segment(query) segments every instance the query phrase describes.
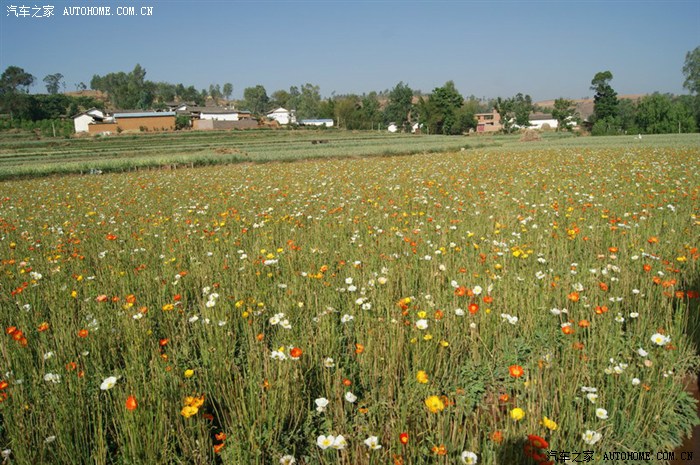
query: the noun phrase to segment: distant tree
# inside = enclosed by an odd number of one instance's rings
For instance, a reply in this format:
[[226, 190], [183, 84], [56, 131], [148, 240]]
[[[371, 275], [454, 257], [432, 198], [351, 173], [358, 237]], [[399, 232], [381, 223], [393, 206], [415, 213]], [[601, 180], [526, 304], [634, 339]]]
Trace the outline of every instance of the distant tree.
[[362, 110], [361, 102], [359, 96], [355, 95], [345, 95], [345, 96], [334, 98], [334, 118], [337, 122], [338, 127], [354, 130], [357, 129], [361, 129], [364, 123], [361, 110]]
[[225, 83], [223, 86], [223, 96], [227, 99], [225, 100], [230, 100], [231, 96], [233, 92], [233, 85], [230, 83]]
[[691, 132], [695, 130], [695, 122], [692, 112], [679, 101], [673, 99], [672, 95], [664, 94], [655, 93], [644, 97], [637, 104], [636, 121], [639, 131], [648, 134], [656, 134], [680, 132]]
[[392, 90], [388, 92], [388, 102], [384, 110], [384, 123], [387, 124], [393, 122], [407, 130], [411, 123], [411, 112], [414, 107], [412, 102], [413, 96], [413, 90], [406, 84], [399, 82]]
[[28, 93], [29, 87], [34, 83], [34, 76], [26, 72], [22, 68], [15, 66], [9, 66], [2, 74], [0, 77], [0, 94], [6, 94], [20, 92]]
[[611, 134], [620, 133], [621, 127], [618, 117], [618, 101], [617, 94], [610, 84], [613, 77], [611, 71], [603, 71], [596, 74], [591, 82], [591, 90], [595, 91], [594, 102], [594, 111], [592, 116], [592, 120], [594, 124], [592, 132], [594, 135]]
[[382, 115], [380, 109], [380, 104], [376, 92], [373, 91], [368, 94], [363, 96], [361, 100], [361, 112], [363, 123], [363, 129], [371, 129], [378, 128], [382, 119]]
[[[321, 117], [321, 103], [320, 86], [307, 83], [302, 85], [298, 92], [298, 96], [294, 99], [297, 101], [295, 105], [297, 120]], [[333, 118], [333, 111], [329, 115], [327, 111], [324, 111], [326, 117]], [[297, 88], [290, 88], [290, 94], [292, 94], [292, 90]]]
[[513, 125], [515, 121], [514, 116], [514, 102], [512, 98], [508, 99], [503, 99], [499, 96], [494, 102], [494, 108], [499, 115], [501, 124], [502, 124], [504, 133], [509, 133], [513, 131]]
[[173, 84], [165, 82], [158, 82], [154, 84], [155, 90], [155, 95], [154, 100], [155, 100], [161, 103], [170, 103], [174, 101], [177, 94], [177, 87]]
[[557, 131], [572, 130], [576, 115], [575, 105], [574, 101], [563, 98], [559, 98], [555, 100], [552, 115], [557, 121]]
[[207, 100], [208, 94], [206, 89], [203, 89], [197, 93], [195, 97], [195, 103], [200, 106], [205, 105]]
[[10, 113], [10, 119], [17, 117], [22, 117], [21, 114], [27, 112], [30, 105], [27, 93], [29, 88], [34, 81], [34, 76], [26, 72], [22, 68], [15, 66], [9, 66], [0, 77], [0, 107], [2, 111]]
[[257, 85], [254, 87], [249, 87], [244, 89], [244, 96], [245, 104], [250, 111], [254, 114], [260, 115], [264, 113], [267, 109], [269, 101], [265, 88], [261, 85]]
[[700, 128], [700, 45], [690, 52], [687, 52], [684, 65], [682, 70], [685, 77], [684, 86], [691, 94], [691, 100], [685, 100], [685, 105], [690, 104], [690, 107], [696, 119], [696, 126]]
[[85, 83], [83, 82], [79, 82], [81, 83], [76, 84], [76, 90], [79, 91], [83, 91], [87, 89], [87, 87]]
[[518, 93], [513, 98], [513, 109], [515, 121], [515, 124], [522, 128], [530, 126], [530, 115], [534, 108], [531, 97], [528, 95], [523, 95], [522, 93]]
[[458, 121], [458, 112], [461, 108], [463, 104], [463, 97], [456, 89], [453, 81], [448, 81], [441, 87], [435, 88], [427, 100], [421, 96], [419, 100], [418, 109], [420, 122], [427, 126], [429, 133], [436, 134], [458, 134], [462, 132], [462, 128]]
[[684, 87], [689, 90], [693, 94], [700, 95], [700, 46], [698, 46], [693, 51], [687, 52], [683, 68], [683, 75], [685, 76]]
[[44, 77], [43, 81], [46, 85], [47, 92], [50, 94], [57, 94], [60, 88], [64, 76], [60, 73], [54, 73], [56, 74], [51, 74]]
[[94, 75], [91, 81], [90, 85], [92, 89], [107, 92], [109, 96], [112, 106], [123, 109], [138, 108], [146, 108], [152, 103], [154, 92], [153, 88], [144, 88], [148, 86], [145, 79], [146, 71], [140, 64], [136, 64], [133, 70], [128, 73], [120, 72], [114, 73], [110, 73], [104, 76]]
[[219, 84], [213, 85], [215, 84], [210, 84], [209, 89], [209, 94], [215, 102], [219, 102], [217, 101], [222, 98], [223, 95]]
[[271, 96], [271, 102], [272, 106], [277, 107], [281, 107], [286, 108], [290, 99], [290, 93], [284, 90], [278, 90], [273, 92]]
[[336, 119], [336, 98], [329, 98], [324, 100], [321, 100], [315, 113], [313, 113], [316, 117], [320, 118], [329, 119]]

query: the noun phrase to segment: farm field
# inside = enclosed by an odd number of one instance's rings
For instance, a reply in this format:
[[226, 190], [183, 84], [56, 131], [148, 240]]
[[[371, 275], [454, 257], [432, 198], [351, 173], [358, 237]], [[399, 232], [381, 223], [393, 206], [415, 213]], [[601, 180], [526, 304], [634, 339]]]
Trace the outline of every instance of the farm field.
[[468, 141], [463, 137], [454, 137], [379, 133], [366, 131], [353, 133], [333, 130], [304, 130], [294, 131], [251, 130], [247, 131], [219, 131], [213, 132], [189, 131], [173, 133], [133, 134], [65, 139], [53, 138], [36, 139], [25, 134], [3, 134], [0, 138], [0, 180], [21, 176], [27, 177], [55, 174], [121, 171], [157, 167], [186, 167], [245, 162], [291, 161], [301, 159], [364, 156], [383, 156], [448, 151], [470, 146], [494, 145], [492, 138], [476, 138]]
[[186, 164], [197, 146], [209, 157], [231, 156], [233, 161], [269, 161], [176, 169], [0, 180], [0, 451], [10, 464], [96, 464], [553, 464], [553, 450], [602, 464], [605, 451], [671, 451], [698, 422], [695, 403], [684, 390], [683, 377], [699, 367], [697, 345], [700, 340], [700, 136], [550, 138], [522, 144], [515, 138], [481, 138], [393, 136], [322, 131], [304, 136], [253, 132], [237, 143], [223, 134], [175, 138], [166, 156], [157, 145], [169, 135], [72, 141], [47, 151], [45, 141], [0, 141], [0, 177], [61, 173], [61, 167], [75, 163], [81, 170], [108, 169], [94, 147], [104, 143], [109, 162], [122, 163], [115, 154], [132, 153], [137, 157], [185, 157], [155, 164]]

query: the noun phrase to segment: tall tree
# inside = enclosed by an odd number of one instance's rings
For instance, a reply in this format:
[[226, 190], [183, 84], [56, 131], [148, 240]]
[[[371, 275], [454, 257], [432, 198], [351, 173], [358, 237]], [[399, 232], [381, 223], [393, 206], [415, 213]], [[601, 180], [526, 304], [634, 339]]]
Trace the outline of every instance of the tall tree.
[[694, 51], [687, 52], [684, 65], [682, 70], [685, 77], [684, 86], [687, 89], [692, 93], [700, 96], [700, 45], [693, 50]]
[[[303, 119], [316, 118], [321, 117], [320, 110], [321, 103], [320, 86], [307, 83], [302, 85], [297, 98], [296, 99], [296, 115], [299, 120]], [[326, 114], [325, 116], [332, 117], [333, 113], [331, 109], [331, 115]], [[290, 94], [292, 94], [292, 89], [290, 89]]]
[[508, 133], [513, 132], [514, 116], [514, 105], [512, 99], [503, 99], [499, 96], [494, 103], [494, 108], [499, 115], [501, 123], [503, 127], [503, 132]]
[[518, 127], [524, 128], [530, 126], [530, 115], [533, 110], [532, 98], [528, 95], [523, 95], [522, 93], [518, 93], [513, 98], [513, 108], [515, 123]]
[[373, 91], [368, 94], [363, 96], [361, 102], [361, 113], [364, 124], [363, 129], [371, 129], [378, 128], [382, 119], [382, 115], [380, 109], [380, 104], [376, 92]]
[[0, 77], [0, 105], [3, 111], [8, 111], [12, 120], [16, 115], [27, 111], [29, 104], [28, 95], [27, 95], [29, 87], [34, 83], [34, 76], [26, 72], [22, 68], [15, 66], [9, 66]]
[[283, 90], [278, 90], [272, 93], [272, 97], [271, 102], [274, 107], [281, 107], [286, 108], [290, 99], [290, 93], [282, 89]]
[[411, 123], [411, 112], [413, 109], [413, 90], [406, 84], [399, 82], [388, 94], [389, 100], [384, 111], [384, 122], [389, 123], [393, 122], [407, 130]]
[[594, 115], [595, 120], [601, 120], [607, 118], [614, 118], [617, 114], [617, 109], [618, 101], [617, 94], [610, 84], [613, 77], [611, 71], [604, 71], [596, 74], [591, 82], [591, 90], [595, 91], [594, 102]]
[[225, 100], [230, 100], [231, 96], [233, 92], [233, 85], [230, 83], [225, 83], [223, 86], [223, 96], [227, 99]]
[[28, 89], [34, 83], [34, 76], [17, 66], [9, 66], [0, 77], [0, 94], [6, 94], [20, 92], [28, 93]]
[[574, 101], [563, 98], [559, 98], [554, 101], [554, 107], [552, 113], [553, 118], [557, 119], [557, 131], [562, 131], [564, 130], [571, 131], [575, 120], [576, 109], [575, 111]]
[[57, 94], [60, 88], [64, 76], [60, 73], [56, 73], [45, 76], [43, 80], [46, 85], [47, 92], [50, 94]]
[[263, 114], [267, 109], [269, 101], [265, 88], [261, 85], [257, 85], [254, 87], [249, 87], [244, 89], [244, 98], [247, 108], [254, 114]]

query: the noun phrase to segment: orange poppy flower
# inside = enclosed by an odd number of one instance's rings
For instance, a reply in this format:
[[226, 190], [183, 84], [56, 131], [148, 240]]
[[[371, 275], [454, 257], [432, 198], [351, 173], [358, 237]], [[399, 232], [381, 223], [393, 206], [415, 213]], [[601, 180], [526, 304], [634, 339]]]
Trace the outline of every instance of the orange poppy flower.
[[573, 302], [578, 302], [580, 298], [579, 293], [575, 291], [570, 293], [567, 296], [567, 298]]
[[652, 268], [651, 265], [647, 264], [644, 264], [643, 266], [643, 270], [646, 272], [650, 272]]
[[571, 325], [564, 325], [566, 326], [562, 326], [562, 331], [565, 335], [569, 335], [574, 334], [575, 331]]
[[504, 393], [499, 396], [499, 401], [503, 403], [505, 403], [509, 401], [510, 397], [509, 395]]
[[125, 402], [125, 408], [130, 411], [137, 409], [138, 405], [136, 398], [132, 395], [131, 395], [129, 396], [128, 396]]
[[469, 313], [473, 315], [477, 313], [479, 309], [479, 308], [478, 304], [474, 303], [471, 303], [468, 307], [468, 309]]
[[85, 338], [88, 336], [89, 332], [87, 329], [83, 329], [79, 330], [77, 335], [81, 338]]
[[487, 304], [489, 304], [493, 302], [493, 297], [489, 295], [487, 295], [483, 297], [483, 302]]
[[608, 307], [606, 306], [596, 306], [595, 311], [595, 313], [599, 315], [607, 312], [608, 311]]
[[42, 332], [47, 330], [49, 329], [49, 325], [47, 322], [43, 322], [38, 326], [37, 330], [38, 332]]
[[609, 289], [609, 285], [603, 282], [599, 282], [599, 287], [602, 291], [607, 292]]
[[365, 349], [364, 345], [357, 343], [355, 345], [355, 354], [358, 355], [362, 354], [363, 353]]
[[301, 357], [302, 353], [303, 353], [302, 349], [301, 349], [297, 347], [292, 347], [294, 348], [290, 349], [290, 356], [293, 358], [297, 358]]
[[224, 448], [225, 444], [225, 443], [221, 442], [223, 443], [218, 444], [213, 446], [214, 452], [217, 454], [219, 454], [222, 449]]
[[503, 440], [503, 435], [501, 431], [495, 430], [497, 431], [492, 432], [490, 436], [491, 440], [492, 440], [498, 444], [500, 444]]
[[461, 297], [467, 295], [467, 288], [464, 286], [460, 286], [455, 289], [455, 295]]
[[583, 319], [578, 322], [578, 326], [582, 328], [586, 328], [590, 326], [590, 322], [588, 320], [584, 319]]
[[352, 381], [346, 378], [344, 380], [343, 378], [342, 384], [347, 387], [351, 386], [352, 385]]
[[511, 376], [515, 378], [520, 378], [524, 373], [522, 366], [518, 365], [511, 365], [509, 368], [510, 377]]
[[215, 439], [218, 441], [222, 441], [226, 440], [227, 436], [224, 432], [219, 433], [215, 434]]

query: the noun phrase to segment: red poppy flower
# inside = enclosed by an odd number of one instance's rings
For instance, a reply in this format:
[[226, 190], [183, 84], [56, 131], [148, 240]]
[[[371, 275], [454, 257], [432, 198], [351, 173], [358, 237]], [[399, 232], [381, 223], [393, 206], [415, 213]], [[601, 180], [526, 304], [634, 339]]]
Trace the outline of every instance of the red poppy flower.
[[539, 436], [535, 435], [528, 435], [528, 440], [531, 445], [536, 448], [541, 449], [548, 449], [549, 445], [547, 441], [543, 438]]
[[518, 365], [511, 365], [509, 368], [509, 372], [512, 377], [516, 378], [520, 378], [524, 373], [522, 366]]
[[405, 432], [401, 433], [400, 432], [399, 438], [402, 445], [407, 445], [409, 440], [409, 434]]

